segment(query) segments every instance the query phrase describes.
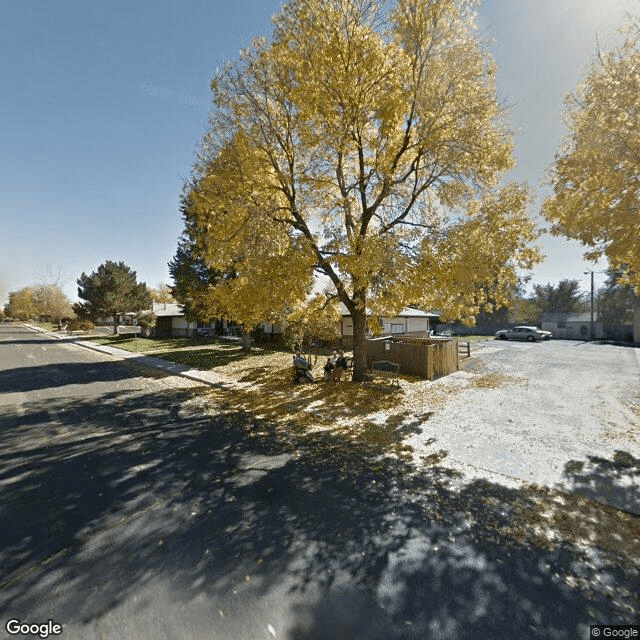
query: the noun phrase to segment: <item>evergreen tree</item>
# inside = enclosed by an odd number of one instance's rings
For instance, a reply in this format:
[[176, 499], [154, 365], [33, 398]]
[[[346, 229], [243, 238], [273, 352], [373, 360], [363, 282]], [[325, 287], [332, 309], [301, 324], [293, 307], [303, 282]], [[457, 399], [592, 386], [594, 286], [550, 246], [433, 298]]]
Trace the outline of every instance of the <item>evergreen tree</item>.
[[530, 299], [536, 306], [540, 315], [547, 313], [578, 313], [587, 311], [589, 307], [584, 292], [580, 292], [580, 284], [578, 280], [563, 279], [556, 285], [549, 283], [545, 285], [535, 285], [533, 295]]
[[172, 297], [182, 305], [184, 315], [189, 322], [211, 322], [222, 315], [213, 303], [213, 298], [209, 295], [211, 290], [220, 279], [221, 274], [218, 270], [208, 267], [204, 259], [197, 255], [193, 246], [184, 234], [179, 243], [175, 256], [168, 264], [169, 272], [175, 285], [171, 288]]
[[633, 321], [633, 312], [640, 302], [640, 298], [636, 294], [633, 286], [629, 284], [621, 284], [624, 279], [623, 270], [609, 270], [607, 280], [604, 286], [597, 291], [595, 304], [598, 311], [598, 318], [605, 324], [631, 324]]
[[108, 316], [113, 317], [113, 334], [117, 334], [119, 315], [130, 312], [137, 312], [151, 307], [152, 303], [151, 297], [145, 283], [138, 283], [136, 272], [122, 262], [105, 261], [95, 272], [87, 275], [83, 272], [77, 281], [78, 287], [78, 296], [86, 302], [74, 304], [74, 309], [78, 315], [89, 318], [93, 321], [101, 317]]

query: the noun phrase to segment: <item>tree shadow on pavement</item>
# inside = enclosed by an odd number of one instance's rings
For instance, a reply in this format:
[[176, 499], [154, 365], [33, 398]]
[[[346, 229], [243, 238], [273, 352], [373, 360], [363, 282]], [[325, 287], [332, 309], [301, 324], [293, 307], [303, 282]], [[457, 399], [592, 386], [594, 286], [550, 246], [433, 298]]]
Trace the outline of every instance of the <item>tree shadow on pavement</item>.
[[634, 514], [640, 517], [640, 459], [635, 457], [629, 452], [620, 450], [615, 452], [611, 459], [595, 456], [588, 456], [587, 460], [581, 461], [572, 460], [565, 464], [565, 475], [572, 491], [596, 501], [602, 501]]
[[[229, 611], [237, 599], [246, 607], [278, 588], [294, 601], [289, 627], [277, 632], [289, 640], [341, 638], [375, 639], [448, 638], [577, 638], [595, 622], [639, 622], [638, 519], [578, 496], [534, 487], [514, 489], [486, 482], [466, 482], [439, 462], [418, 470], [408, 458], [387, 456], [387, 440], [357, 440], [335, 432], [293, 432], [273, 420], [259, 420], [241, 408], [207, 414], [212, 392], [195, 389], [158, 394], [132, 390], [106, 394], [97, 402], [69, 398], [25, 405], [0, 417], [5, 446], [0, 454], [0, 519], [11, 524], [0, 531], [0, 609], [15, 617], [87, 623], [103, 617], [158, 578], [171, 583], [173, 601], [186, 604], [205, 596], [214, 611]], [[231, 613], [211, 620], [210, 638], [226, 638]], [[13, 438], [27, 419], [30, 433], [21, 439]], [[55, 423], [28, 417], [55, 414]], [[613, 530], [625, 541], [610, 537]]]
[[[55, 389], [69, 385], [80, 385], [95, 382], [115, 382], [133, 378], [132, 369], [141, 367], [131, 359], [122, 361], [66, 362], [15, 368], [0, 372], [0, 393], [21, 392], [27, 392], [46, 389]], [[160, 374], [156, 372], [156, 377]]]

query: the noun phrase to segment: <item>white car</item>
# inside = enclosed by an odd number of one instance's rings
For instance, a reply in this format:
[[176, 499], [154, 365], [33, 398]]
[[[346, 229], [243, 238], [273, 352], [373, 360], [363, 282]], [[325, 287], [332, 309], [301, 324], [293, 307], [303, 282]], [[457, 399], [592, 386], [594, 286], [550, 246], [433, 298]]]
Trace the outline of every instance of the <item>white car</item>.
[[511, 329], [500, 330], [495, 333], [497, 339], [504, 340], [509, 340], [507, 339], [530, 341], [530, 342], [546, 340], [550, 339], [551, 333], [532, 326], [518, 326]]

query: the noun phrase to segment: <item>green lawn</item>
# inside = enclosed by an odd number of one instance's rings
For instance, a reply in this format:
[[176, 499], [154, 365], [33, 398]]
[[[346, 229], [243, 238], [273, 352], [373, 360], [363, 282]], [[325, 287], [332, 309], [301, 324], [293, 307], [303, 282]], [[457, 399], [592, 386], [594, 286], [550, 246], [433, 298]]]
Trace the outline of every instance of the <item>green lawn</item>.
[[161, 339], [137, 337], [126, 334], [125, 335], [91, 336], [91, 341], [99, 344], [103, 344], [130, 351], [145, 352], [154, 351], [171, 350], [207, 344], [212, 341], [205, 341], [187, 337], [181, 338], [173, 338]]
[[43, 329], [50, 331], [57, 331], [58, 329], [58, 325], [50, 322], [34, 322], [33, 324], [36, 326], [40, 327]]
[[149, 338], [137, 338], [126, 336], [101, 336], [89, 338], [94, 342], [134, 352], [145, 353], [194, 368], [205, 370], [211, 369], [231, 363], [261, 357], [268, 353], [281, 351], [281, 349], [268, 348], [263, 345], [253, 345], [251, 353], [245, 353], [239, 343], [186, 337], [180, 338], [155, 339]]

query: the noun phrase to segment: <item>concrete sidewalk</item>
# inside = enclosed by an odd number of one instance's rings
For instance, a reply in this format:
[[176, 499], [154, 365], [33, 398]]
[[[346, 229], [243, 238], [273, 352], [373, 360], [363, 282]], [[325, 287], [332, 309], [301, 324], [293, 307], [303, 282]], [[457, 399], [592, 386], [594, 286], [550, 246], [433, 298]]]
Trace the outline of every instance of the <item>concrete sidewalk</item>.
[[120, 359], [128, 360], [135, 364], [162, 371], [170, 375], [174, 375], [212, 386], [218, 386], [222, 385], [238, 387], [251, 386], [237, 382], [232, 378], [216, 372], [193, 369], [181, 364], [172, 362], [165, 359], [100, 344], [79, 336], [71, 336], [58, 334], [30, 324], [23, 325], [57, 340], [63, 340], [68, 343]]

